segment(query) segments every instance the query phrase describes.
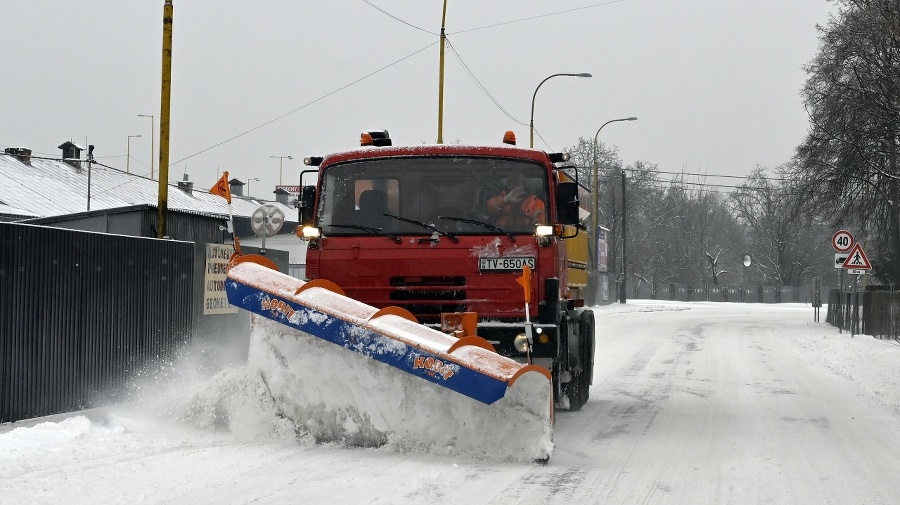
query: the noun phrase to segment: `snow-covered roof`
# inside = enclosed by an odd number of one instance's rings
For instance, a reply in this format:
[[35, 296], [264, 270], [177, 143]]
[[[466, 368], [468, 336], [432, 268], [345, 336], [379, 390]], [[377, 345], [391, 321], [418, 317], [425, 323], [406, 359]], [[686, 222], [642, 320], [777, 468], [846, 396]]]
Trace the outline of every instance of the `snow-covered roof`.
[[[83, 161], [80, 169], [60, 160], [33, 158], [27, 163], [12, 155], [0, 153], [0, 212], [0, 216], [25, 217], [51, 217], [87, 211], [88, 179], [87, 163]], [[110, 209], [144, 204], [154, 207], [158, 206], [158, 181], [98, 165], [93, 163], [90, 172], [90, 210]], [[209, 193], [204, 182], [190, 192], [183, 190], [174, 181], [169, 184], [167, 203], [169, 209], [206, 215], [225, 216], [229, 214], [228, 205], [224, 198]], [[288, 219], [296, 214], [296, 209], [285, 204], [232, 195], [232, 214], [237, 217], [249, 217], [263, 203], [271, 203], [279, 208]], [[210, 187], [216, 182], [208, 181]]]
[[35, 218], [40, 216], [25, 210], [13, 207], [6, 205], [0, 204], [0, 216], [6, 216], [16, 218]]

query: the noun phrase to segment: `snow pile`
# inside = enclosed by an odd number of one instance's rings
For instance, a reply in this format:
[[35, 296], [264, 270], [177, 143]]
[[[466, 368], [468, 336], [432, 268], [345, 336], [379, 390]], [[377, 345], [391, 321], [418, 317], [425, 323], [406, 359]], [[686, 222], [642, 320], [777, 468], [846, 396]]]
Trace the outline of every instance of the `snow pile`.
[[196, 428], [221, 432], [227, 432], [240, 439], [256, 440], [269, 438], [284, 439], [292, 437], [296, 431], [293, 423], [279, 416], [271, 395], [258, 374], [251, 372], [245, 367], [222, 371], [181, 401], [170, 402], [167, 409], [173, 417], [188, 425]]
[[181, 351], [174, 361], [158, 370], [143, 374], [130, 385], [127, 402], [111, 409], [121, 416], [152, 422], [175, 423], [181, 427], [215, 433], [226, 433], [240, 440], [294, 439], [296, 432], [294, 424], [279, 416], [271, 396], [258, 373], [251, 371], [244, 363], [235, 363], [234, 356], [247, 353], [227, 348], [238, 346], [246, 347], [246, 340], [212, 350], [203, 338], [199, 342]]
[[857, 384], [880, 403], [900, 412], [900, 342], [893, 340], [881, 340], [865, 335], [851, 336], [849, 332], [838, 333], [836, 329], [829, 326], [824, 329], [822, 325], [810, 321], [807, 325], [809, 331], [799, 332], [793, 335], [794, 342], [800, 345], [803, 351], [800, 357], [809, 363], [820, 363], [833, 372]]
[[124, 429], [121, 425], [108, 426], [93, 424], [86, 416], [78, 415], [56, 423], [49, 422], [41, 423], [31, 428], [24, 427], [15, 429], [0, 437], [0, 461], [17, 459], [21, 455], [36, 451], [51, 450], [68, 444], [77, 439], [90, 436], [101, 437], [108, 435], [115, 435], [123, 433]]
[[546, 421], [548, 417], [549, 382], [541, 375], [525, 373], [502, 399], [491, 405], [486, 405], [457, 393], [434, 385], [362, 355], [259, 317], [254, 325], [249, 358], [251, 368], [260, 372], [282, 413], [319, 442], [333, 442], [360, 447], [380, 447], [385, 451], [445, 454], [504, 461], [531, 461], [547, 458], [552, 451], [552, 429]]

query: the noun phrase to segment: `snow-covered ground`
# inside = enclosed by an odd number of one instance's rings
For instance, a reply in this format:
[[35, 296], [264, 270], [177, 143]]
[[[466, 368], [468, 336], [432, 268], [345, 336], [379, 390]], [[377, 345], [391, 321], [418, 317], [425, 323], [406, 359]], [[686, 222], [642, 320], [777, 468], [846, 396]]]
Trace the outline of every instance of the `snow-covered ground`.
[[[135, 386], [135, 403], [0, 426], [0, 503], [111, 503], [406, 503], [414, 500], [432, 503], [739, 503], [900, 503], [900, 482], [895, 478], [900, 451], [900, 351], [898, 343], [842, 333], [824, 323], [813, 323], [813, 308], [801, 305], [689, 303], [631, 300], [627, 304], [596, 307], [599, 335], [591, 399], [579, 413], [558, 412], [554, 434], [555, 452], [549, 464], [509, 463], [435, 447], [422, 448], [394, 442], [372, 450], [332, 444], [318, 445], [279, 416], [260, 379], [244, 365], [229, 366], [212, 377], [190, 353], [161, 380], [159, 376]], [[484, 426], [480, 431], [503, 430], [504, 426]]]

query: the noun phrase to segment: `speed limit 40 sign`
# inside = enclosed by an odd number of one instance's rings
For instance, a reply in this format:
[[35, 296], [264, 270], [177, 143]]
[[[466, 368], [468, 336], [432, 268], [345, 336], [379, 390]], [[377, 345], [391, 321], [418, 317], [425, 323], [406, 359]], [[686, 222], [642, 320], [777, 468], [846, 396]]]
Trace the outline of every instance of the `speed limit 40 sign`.
[[832, 236], [832, 245], [835, 251], [839, 253], [846, 253], [850, 251], [855, 242], [852, 233], [846, 230], [839, 230]]

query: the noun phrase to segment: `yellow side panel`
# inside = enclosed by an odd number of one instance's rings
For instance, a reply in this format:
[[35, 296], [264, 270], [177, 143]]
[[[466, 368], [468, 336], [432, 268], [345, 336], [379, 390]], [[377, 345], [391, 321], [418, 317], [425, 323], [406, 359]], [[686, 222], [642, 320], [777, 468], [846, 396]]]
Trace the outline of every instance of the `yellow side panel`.
[[[587, 231], [579, 230], [577, 235], [572, 238], [565, 239], [565, 245], [567, 253], [567, 266], [568, 288], [583, 288], [587, 286], [588, 280], [588, 275], [587, 271], [589, 258], [588, 257], [588, 251], [589, 243]], [[574, 227], [568, 227], [567, 235], [574, 233]]]

